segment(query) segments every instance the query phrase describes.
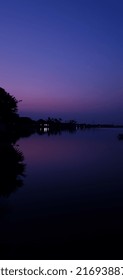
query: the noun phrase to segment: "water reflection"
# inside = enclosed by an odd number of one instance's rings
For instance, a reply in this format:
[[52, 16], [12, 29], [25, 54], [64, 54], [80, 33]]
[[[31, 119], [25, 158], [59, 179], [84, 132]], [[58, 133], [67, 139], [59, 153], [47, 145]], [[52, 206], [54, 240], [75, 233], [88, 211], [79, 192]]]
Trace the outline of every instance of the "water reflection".
[[7, 197], [18, 188], [22, 186], [23, 184], [23, 179], [25, 168], [24, 160], [24, 156], [18, 146], [14, 146], [14, 145], [8, 142], [0, 142], [0, 174], [0, 196], [7, 196]]
[[[14, 259], [18, 258], [27, 259], [89, 259], [114, 258], [120, 257], [119, 247], [123, 250], [122, 242], [123, 230], [123, 178], [122, 174], [123, 164], [123, 146], [121, 142], [117, 140], [117, 131], [111, 130], [91, 130], [87, 131], [79, 131], [75, 134], [69, 134], [65, 132], [49, 137], [45, 132], [43, 137], [35, 133], [30, 137], [20, 139], [18, 143], [24, 154], [25, 161], [27, 165], [26, 172], [26, 176], [24, 180], [24, 186], [20, 192], [15, 192], [8, 200], [7, 208], [9, 212], [1, 216], [0, 223], [1, 230], [0, 255], [6, 259]], [[11, 145], [12, 155], [14, 152]], [[13, 163], [12, 171], [15, 168]]]

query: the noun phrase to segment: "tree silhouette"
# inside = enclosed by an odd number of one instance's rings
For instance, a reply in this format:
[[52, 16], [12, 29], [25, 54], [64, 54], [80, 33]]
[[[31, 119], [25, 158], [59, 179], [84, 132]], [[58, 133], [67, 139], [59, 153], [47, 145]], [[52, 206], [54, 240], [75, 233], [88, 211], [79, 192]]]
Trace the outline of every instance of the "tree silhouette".
[[12, 123], [18, 116], [17, 111], [18, 113], [18, 107], [17, 105], [19, 101], [17, 101], [15, 97], [6, 92], [3, 88], [0, 87], [0, 121], [8, 124]]

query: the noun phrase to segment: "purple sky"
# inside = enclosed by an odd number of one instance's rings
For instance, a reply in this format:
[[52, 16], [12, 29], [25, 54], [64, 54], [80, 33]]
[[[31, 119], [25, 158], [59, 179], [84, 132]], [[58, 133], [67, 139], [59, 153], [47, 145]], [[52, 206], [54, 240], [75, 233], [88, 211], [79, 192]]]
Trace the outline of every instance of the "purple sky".
[[123, 123], [123, 0], [35, 0], [0, 0], [0, 86], [12, 94], [18, 99], [24, 100], [19, 105], [19, 111], [21, 115], [27, 115], [36, 119], [51, 116], [66, 119], [74, 118], [78, 121], [93, 122], [100, 122]]

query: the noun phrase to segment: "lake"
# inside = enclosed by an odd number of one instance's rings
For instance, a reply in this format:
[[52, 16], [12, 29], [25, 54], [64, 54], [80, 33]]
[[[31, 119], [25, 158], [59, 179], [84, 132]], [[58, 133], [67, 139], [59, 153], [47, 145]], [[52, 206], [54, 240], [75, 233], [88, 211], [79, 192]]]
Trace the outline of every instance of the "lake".
[[60, 134], [50, 136], [46, 133], [43, 135], [34, 134], [29, 137], [19, 139], [16, 143], [17, 147], [23, 152], [25, 168], [22, 186], [11, 192], [9, 196], [0, 196], [0, 255], [1, 259], [109, 259], [120, 259], [122, 254], [123, 247], [122, 243], [123, 229], [123, 141], [119, 141], [117, 137], [119, 133], [122, 133], [122, 129], [89, 129], [87, 130], [78, 130], [74, 133], [63, 132]]

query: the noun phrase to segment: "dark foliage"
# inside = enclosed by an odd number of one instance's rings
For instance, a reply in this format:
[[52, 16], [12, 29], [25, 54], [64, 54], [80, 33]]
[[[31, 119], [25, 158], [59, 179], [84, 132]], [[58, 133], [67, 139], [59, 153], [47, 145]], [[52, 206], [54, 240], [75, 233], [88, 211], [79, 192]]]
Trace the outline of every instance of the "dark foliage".
[[14, 121], [18, 116], [17, 113], [18, 109], [17, 104], [18, 106], [18, 102], [15, 97], [6, 92], [3, 88], [0, 87], [0, 120], [1, 122], [10, 123]]

